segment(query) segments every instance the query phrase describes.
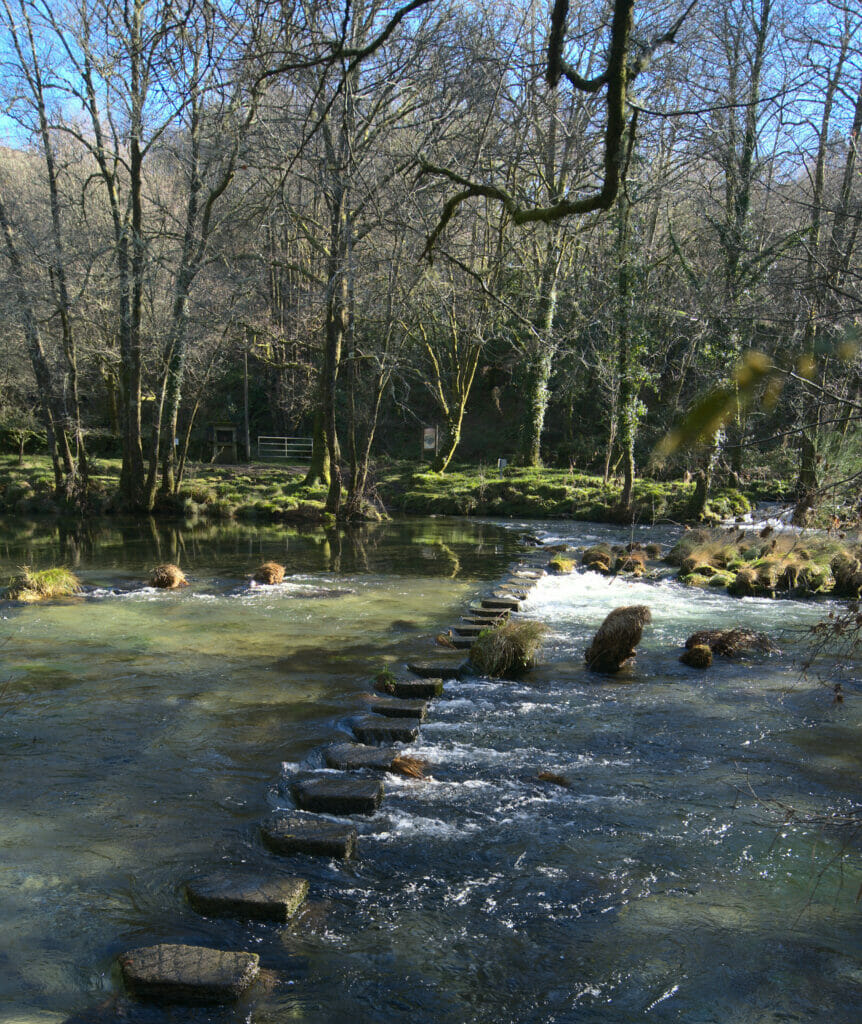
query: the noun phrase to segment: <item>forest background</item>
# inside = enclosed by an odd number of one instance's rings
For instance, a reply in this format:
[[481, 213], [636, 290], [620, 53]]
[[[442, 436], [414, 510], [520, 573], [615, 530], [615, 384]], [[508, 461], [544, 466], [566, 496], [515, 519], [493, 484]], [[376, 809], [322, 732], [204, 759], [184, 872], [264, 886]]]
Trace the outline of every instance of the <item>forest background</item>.
[[[782, 485], [803, 521], [822, 506], [848, 520], [860, 514], [862, 364], [855, 338], [860, 305], [862, 9], [845, 0], [724, 0], [482, 4], [233, 0], [0, 0], [0, 98], [6, 146], [0, 151], [0, 440], [8, 450], [45, 452], [51, 463], [45, 495], [72, 509], [176, 510], [190, 460], [206, 458], [206, 426], [235, 423], [247, 457], [258, 434], [314, 436], [308, 488], [317, 487], [329, 514], [347, 518], [366, 514], [385, 460], [417, 458], [422, 425], [440, 424], [439, 472], [452, 461], [556, 466], [618, 482], [616, 509], [630, 516], [637, 476], [691, 478], [690, 512], [700, 514], [716, 486]], [[5, 506], [38, 507], [18, 484]], [[116, 458], [119, 472], [107, 494], [100, 472]]]

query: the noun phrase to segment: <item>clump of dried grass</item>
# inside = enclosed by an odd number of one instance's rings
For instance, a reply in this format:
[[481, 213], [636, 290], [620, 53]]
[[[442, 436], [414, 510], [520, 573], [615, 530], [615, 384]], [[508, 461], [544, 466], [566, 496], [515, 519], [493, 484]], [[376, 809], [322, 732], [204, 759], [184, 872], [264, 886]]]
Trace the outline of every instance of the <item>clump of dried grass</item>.
[[533, 665], [541, 643], [547, 632], [547, 626], [543, 623], [531, 620], [519, 620], [511, 619], [482, 632], [470, 649], [470, 660], [481, 674], [495, 678], [508, 678], [521, 674]]
[[594, 671], [610, 673], [616, 672], [629, 660], [635, 656], [635, 649], [641, 638], [644, 626], [651, 621], [651, 613], [648, 607], [641, 605], [621, 607], [613, 610], [602, 623], [585, 655], [587, 666]]
[[13, 600], [31, 602], [74, 595], [80, 592], [81, 588], [80, 582], [70, 570], [61, 567], [35, 571], [24, 565], [19, 574], [10, 580], [7, 596]]
[[423, 779], [426, 777], [427, 763], [425, 760], [415, 757], [407, 755], [399, 754], [391, 761], [387, 770], [396, 774], [401, 774], [408, 777], [419, 779]]
[[271, 560], [260, 565], [253, 575], [254, 582], [270, 585], [276, 585], [282, 583], [285, 575], [285, 566]]
[[154, 568], [151, 573], [150, 585], [156, 588], [165, 589], [174, 589], [188, 585], [185, 575], [176, 565], [169, 563], [165, 563]]
[[712, 651], [708, 644], [694, 644], [684, 652], [680, 658], [680, 661], [687, 666], [700, 669], [704, 669], [711, 666], [713, 659]]

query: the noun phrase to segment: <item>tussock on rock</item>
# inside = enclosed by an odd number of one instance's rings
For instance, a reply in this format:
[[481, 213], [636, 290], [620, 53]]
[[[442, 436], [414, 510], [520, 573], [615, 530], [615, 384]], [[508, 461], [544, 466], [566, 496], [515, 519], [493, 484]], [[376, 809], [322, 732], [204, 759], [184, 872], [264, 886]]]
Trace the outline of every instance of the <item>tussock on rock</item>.
[[435, 641], [438, 646], [445, 647], [451, 649], [455, 649], [456, 645], [455, 640], [450, 630], [439, 634], [435, 637]]
[[375, 689], [379, 692], [391, 695], [395, 693], [396, 676], [388, 669], [384, 669], [374, 678]]
[[285, 567], [282, 565], [273, 561], [268, 561], [259, 566], [253, 576], [254, 581], [262, 584], [275, 585], [282, 583], [285, 575]]
[[778, 653], [778, 649], [766, 634], [742, 628], [724, 630], [702, 630], [691, 635], [686, 641], [685, 647], [690, 650], [700, 646], [707, 646], [715, 654], [730, 658], [736, 658], [755, 653]]
[[662, 549], [660, 544], [656, 543], [647, 543], [645, 550], [648, 557], [654, 559], [658, 559], [662, 557]]
[[614, 566], [615, 573], [630, 573], [636, 576], [640, 576], [644, 574], [646, 570], [646, 553], [640, 550], [633, 550], [625, 554], [621, 554], [617, 559]]
[[705, 669], [711, 666], [713, 659], [712, 651], [708, 644], [697, 644], [687, 649], [680, 658], [680, 661], [690, 667], [701, 669]]
[[22, 567], [20, 574], [10, 580], [7, 595], [9, 599], [27, 602], [34, 602], [42, 600], [74, 595], [80, 592], [80, 582], [72, 572], [64, 568], [52, 568], [35, 572], [28, 567]]
[[855, 599], [859, 597], [862, 592], [862, 567], [858, 558], [854, 557], [851, 553], [845, 551], [835, 555], [830, 564], [830, 568], [835, 580], [834, 592], [838, 595]]
[[629, 660], [635, 656], [635, 648], [641, 639], [644, 626], [651, 621], [651, 613], [648, 607], [641, 605], [619, 607], [613, 610], [602, 623], [585, 655], [587, 666], [594, 671], [610, 673], [616, 672]]
[[710, 531], [699, 530], [687, 530], [684, 535], [670, 550], [665, 557], [665, 562], [670, 565], [680, 567], [686, 557], [692, 554], [694, 549], [707, 543], [712, 540], [713, 536]]
[[548, 562], [547, 567], [548, 571], [553, 574], [569, 574], [573, 572], [575, 565], [573, 561], [564, 557], [557, 555]]
[[571, 781], [566, 777], [550, 771], [544, 770], [537, 773], [537, 780], [545, 782], [549, 782], [562, 787], [571, 787]]
[[411, 778], [422, 779], [426, 777], [427, 762], [425, 760], [407, 755], [402, 755], [398, 754], [392, 761], [387, 770], [396, 774], [401, 774]]
[[749, 568], [743, 568], [739, 570], [734, 579], [728, 586], [728, 593], [733, 596], [742, 597], [755, 595], [758, 590], [758, 580], [756, 570]]
[[607, 574], [611, 571], [612, 553], [609, 547], [605, 546], [595, 546], [585, 550], [581, 558], [581, 564], [591, 570]]
[[532, 666], [541, 643], [547, 631], [545, 624], [539, 622], [510, 619], [480, 634], [470, 649], [470, 659], [480, 674], [496, 678], [508, 678], [522, 673]]
[[174, 589], [189, 585], [183, 572], [174, 564], [167, 563], [158, 566], [153, 569], [151, 574], [150, 583], [152, 587], [163, 589]]

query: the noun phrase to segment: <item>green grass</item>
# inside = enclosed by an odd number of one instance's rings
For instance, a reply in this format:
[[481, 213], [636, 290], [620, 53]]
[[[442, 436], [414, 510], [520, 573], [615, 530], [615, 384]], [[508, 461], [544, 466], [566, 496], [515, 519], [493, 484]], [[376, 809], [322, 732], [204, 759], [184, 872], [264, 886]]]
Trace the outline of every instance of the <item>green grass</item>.
[[[457, 467], [442, 475], [425, 470], [415, 473], [415, 467], [393, 466], [380, 476], [378, 488], [390, 511], [415, 514], [470, 515], [534, 518], [561, 518], [591, 521], [620, 521], [621, 486], [605, 483], [600, 477], [559, 469], [506, 467], [503, 472], [487, 467]], [[687, 520], [695, 484], [680, 481], [661, 481], [642, 479], [635, 483], [633, 502], [633, 518], [639, 522], [682, 521]], [[719, 490], [707, 506], [707, 518], [716, 520], [748, 511], [751, 506], [745, 496], [731, 489]]]
[[[459, 466], [441, 475], [410, 462], [380, 463], [375, 476], [376, 489], [391, 514], [481, 516], [529, 518], [560, 518], [590, 521], [622, 521], [619, 505], [621, 489], [618, 483], [604, 484], [601, 478], [569, 470], [508, 467], [501, 474], [495, 467]], [[325, 486], [304, 487], [303, 473], [275, 463], [236, 466], [190, 465], [178, 495], [158, 498], [155, 513], [188, 518], [207, 517], [221, 521], [237, 518], [256, 521], [324, 521]], [[48, 456], [28, 455], [20, 468], [15, 455], [0, 455], [0, 511], [19, 515], [54, 514], [63, 511], [53, 496], [53, 479]], [[639, 479], [634, 486], [633, 520], [644, 523], [688, 520], [694, 485], [680, 480], [666, 481]], [[92, 465], [92, 512], [112, 512], [120, 470], [120, 460], [98, 459]], [[718, 490], [707, 507], [707, 521], [742, 514], [751, 507], [746, 497], [735, 490]]]

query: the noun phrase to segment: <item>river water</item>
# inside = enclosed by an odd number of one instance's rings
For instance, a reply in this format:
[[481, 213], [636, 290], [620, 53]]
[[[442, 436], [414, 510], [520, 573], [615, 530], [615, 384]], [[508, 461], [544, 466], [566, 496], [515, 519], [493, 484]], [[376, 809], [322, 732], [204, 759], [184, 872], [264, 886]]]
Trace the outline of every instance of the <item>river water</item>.
[[[589, 573], [543, 578], [523, 610], [551, 627], [540, 667], [518, 683], [475, 679], [449, 683], [412, 751], [430, 763], [424, 782], [388, 776], [382, 810], [360, 825], [360, 858], [347, 865], [301, 859], [290, 867], [311, 880], [309, 904], [288, 928], [201, 919], [183, 904], [181, 882], [197, 873], [230, 864], [285, 867], [260, 847], [256, 824], [273, 809], [289, 806], [286, 783], [296, 771], [321, 771], [320, 746], [347, 738], [351, 717], [365, 709], [372, 674], [434, 652], [433, 638], [518, 557], [517, 529], [493, 523], [415, 519], [346, 533], [228, 525], [180, 528], [99, 523], [68, 533], [51, 526], [3, 527], [0, 566], [71, 564], [88, 588], [86, 597], [39, 606], [0, 605], [3, 648], [0, 675], [0, 1023], [253, 1021], [257, 1024], [588, 1022], [674, 1021], [746, 1024], [801, 1021], [855, 1024], [862, 1018], [861, 837], [834, 818], [860, 811], [860, 665], [823, 668], [824, 681], [799, 673], [804, 631], [831, 606], [791, 601], [742, 600], [659, 581], [611, 580]], [[193, 942], [258, 951], [269, 976], [246, 1003], [226, 1011], [140, 1008], [122, 1000], [113, 963], [119, 951], [157, 941]], [[654, 612], [634, 668], [614, 680], [588, 674], [582, 652], [608, 610], [638, 602]], [[769, 632], [783, 653], [696, 672], [678, 663], [682, 641], [696, 628], [741, 624]], [[158, 593], [140, 585], [153, 563], [179, 560], [192, 584], [182, 592]], [[554, 523], [537, 527], [575, 543], [630, 539], [612, 527]], [[268, 557], [288, 565], [284, 587], [251, 589], [246, 576]], [[537, 780], [543, 769], [568, 777], [568, 788]], [[848, 697], [837, 705], [826, 682], [841, 681]], [[641, 531], [639, 537], [671, 542], [672, 532]]]

